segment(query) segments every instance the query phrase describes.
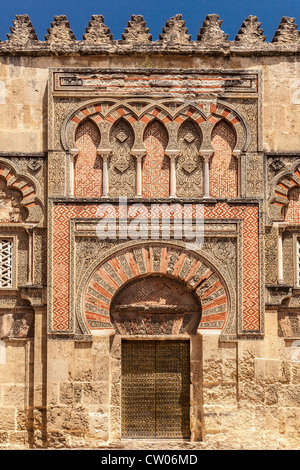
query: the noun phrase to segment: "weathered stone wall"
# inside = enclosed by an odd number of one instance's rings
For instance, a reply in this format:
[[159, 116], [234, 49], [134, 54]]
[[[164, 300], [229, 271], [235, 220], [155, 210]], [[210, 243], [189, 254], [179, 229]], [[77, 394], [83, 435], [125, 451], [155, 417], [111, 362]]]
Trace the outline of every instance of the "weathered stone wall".
[[[299, 419], [299, 367], [292, 342], [278, 341], [276, 319], [277, 311], [268, 311], [265, 339], [260, 341], [241, 341], [237, 343], [219, 343], [219, 334], [204, 334], [192, 340], [191, 349], [194, 359], [191, 363], [192, 422], [195, 433], [191, 443], [176, 443], [175, 448], [198, 449], [297, 449], [299, 445], [298, 423]], [[6, 343], [6, 364], [0, 363], [1, 379], [0, 395], [1, 399], [1, 448], [49, 447], [54, 448], [106, 448], [109, 440], [111, 449], [141, 448], [141, 442], [120, 442], [120, 347], [114, 344], [109, 337], [95, 337], [92, 343], [75, 343], [71, 341], [49, 341], [47, 349], [47, 394], [45, 388], [41, 396], [41, 403], [32, 408], [33, 396], [37, 400], [38, 391], [33, 389], [32, 376], [34, 369], [32, 342], [12, 341]], [[173, 448], [173, 443], [156, 442], [143, 444], [144, 448]]]
[[32, 419], [30, 405], [32, 404], [30, 391], [32, 386], [32, 340], [10, 340], [10, 341], [0, 341], [0, 408], [0, 445], [2, 449], [9, 447], [15, 447], [20, 448], [29, 447], [31, 440], [30, 431], [30, 427]]
[[[299, 425], [300, 416], [299, 291], [295, 253], [296, 242], [300, 235], [297, 197], [293, 195], [288, 221], [285, 215], [291, 196], [290, 189], [300, 185], [300, 137], [299, 32], [293, 19], [284, 17], [272, 41], [267, 43], [256, 17], [250, 16], [244, 21], [234, 41], [228, 41], [217, 15], [207, 15], [196, 41], [192, 41], [180, 15], [168, 20], [158, 41], [153, 42], [143, 17], [133, 15], [120, 41], [115, 41], [100, 15], [93, 16], [82, 41], [77, 41], [65, 16], [55, 17], [44, 41], [39, 41], [28, 16], [17, 16], [7, 41], [0, 42], [0, 157], [1, 203], [6, 203], [17, 190], [21, 200], [0, 221], [0, 237], [14, 240], [13, 284], [0, 292], [0, 448], [92, 448], [263, 449], [300, 449]], [[163, 69], [178, 80], [196, 73], [219, 73], [218, 81], [231, 72], [243, 75], [243, 85], [255, 75], [257, 88], [241, 92], [230, 79], [220, 95], [205, 92], [203, 108], [207, 119], [199, 130], [187, 120], [176, 138], [176, 100], [168, 102], [173, 122], [145, 135], [150, 138], [157, 130], [161, 138], [161, 158], [169, 132], [171, 153], [181, 151], [176, 170], [178, 197], [196, 201], [203, 195], [205, 162], [213, 153], [210, 131], [217, 120], [235, 112], [226, 158], [230, 159], [235, 139], [240, 142], [242, 122], [233, 130], [239, 114], [245, 119], [243, 135], [252, 136], [244, 153], [239, 147], [234, 159], [234, 185], [223, 200], [206, 204], [209, 233], [201, 250], [192, 256], [182, 251], [182, 243], [168, 247], [151, 245], [134, 250], [135, 242], [100, 242], [95, 235], [97, 201], [75, 204], [72, 198], [71, 158], [73, 149], [65, 145], [76, 126], [68, 128], [71, 112], [75, 123], [99, 111], [86, 104], [87, 99], [101, 101], [105, 94], [86, 95], [71, 81], [63, 91], [50, 85], [48, 69], [94, 71], [96, 75], [118, 71], [139, 70], [146, 76]], [[212, 302], [213, 314], [190, 338], [191, 390], [190, 412], [191, 441], [142, 442], [121, 440], [121, 335], [111, 326], [107, 300], [126, 282], [137, 275], [160, 275], [170, 275], [192, 287], [205, 276], [199, 292], [204, 313], [206, 303]], [[101, 158], [109, 155], [111, 145], [114, 154], [108, 174], [112, 189], [107, 202], [115, 203], [112, 198], [121, 195], [135, 197], [136, 162], [132, 154], [133, 143], [143, 146], [142, 132], [153, 116], [143, 116], [144, 124], [121, 121], [113, 128], [116, 118], [108, 117], [108, 126], [100, 126], [106, 148], [101, 148]], [[74, 195], [84, 197], [89, 180], [76, 168], [80, 191]], [[53, 325], [52, 285], [56, 288], [54, 302], [65, 314]], [[82, 298], [92, 292], [87, 301], [95, 302], [89, 316], [91, 328], [86, 320]], [[119, 80], [119, 96], [111, 102], [131, 106]], [[124, 330], [133, 337], [139, 330], [132, 319]], [[134, 102], [136, 117], [144, 105], [142, 96]], [[96, 162], [99, 141], [96, 137], [91, 153]], [[194, 147], [181, 141], [189, 130]], [[100, 276], [98, 295], [91, 291]], [[128, 140], [124, 145], [117, 137], [122, 132]], [[168, 200], [169, 188], [158, 195]], [[246, 333], [242, 326], [246, 318], [250, 326]], [[217, 295], [212, 288], [216, 284], [220, 289]], [[169, 95], [175, 96], [176, 83]], [[153, 102], [166, 106], [156, 97]], [[186, 117], [195, 112], [187, 108]], [[186, 94], [188, 104], [194, 98]], [[102, 322], [96, 319], [100, 310]], [[224, 157], [221, 141], [219, 152]], [[167, 337], [177, 339], [177, 333]], [[236, 200], [228, 203], [227, 196]], [[225, 316], [226, 325], [221, 333]]]
[[[2, 98], [0, 123], [1, 127], [0, 151], [11, 152], [42, 152], [47, 151], [47, 123], [48, 67], [85, 67], [106, 68], [111, 67], [140, 68], [144, 66], [145, 56], [130, 56], [104, 57], [98, 56], [64, 57], [63, 62], [56, 57], [10, 57], [2, 54], [1, 59], [0, 81], [2, 81]], [[232, 54], [228, 57], [210, 57], [207, 53], [205, 56], [187, 57], [175, 56], [151, 57], [151, 68], [172, 68], [180, 66], [184, 71], [190, 68], [197, 69], [229, 69], [262, 70], [264, 95], [262, 106], [262, 115], [264, 123], [263, 137], [264, 151], [297, 151], [300, 137], [299, 124], [299, 99], [297, 93], [297, 77], [300, 72], [300, 66], [296, 55], [285, 57], [284, 54], [258, 57], [255, 63], [251, 57], [242, 57], [240, 52], [239, 55]]]

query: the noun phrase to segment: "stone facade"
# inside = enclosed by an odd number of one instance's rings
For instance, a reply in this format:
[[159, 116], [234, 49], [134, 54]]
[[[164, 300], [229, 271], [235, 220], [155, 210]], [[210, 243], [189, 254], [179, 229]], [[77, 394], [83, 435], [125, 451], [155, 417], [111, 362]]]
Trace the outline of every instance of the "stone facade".
[[[271, 43], [267, 42], [256, 16], [248, 16], [232, 42], [221, 29], [222, 22], [216, 14], [206, 16], [196, 41], [192, 41], [181, 15], [169, 19], [157, 41], [153, 41], [142, 15], [133, 15], [120, 41], [114, 39], [101, 14], [93, 16], [81, 41], [77, 40], [65, 16], [56, 16], [43, 42], [39, 40], [27, 15], [17, 16], [7, 40], [0, 43], [0, 382], [0, 449], [50, 448], [155, 449], [299, 449], [300, 389], [300, 87], [299, 74], [300, 34], [293, 18], [283, 18]], [[142, 386], [152, 387], [149, 374], [167, 390], [165, 404], [172, 427], [162, 431], [163, 439], [138, 431], [127, 421], [131, 411], [126, 400], [138, 393], [138, 386], [125, 375], [126, 347], [132, 341], [145, 359], [138, 362]], [[169, 369], [166, 380], [158, 369], [148, 371], [148, 345], [166, 350], [173, 367], [181, 344], [188, 344], [189, 385], [185, 390], [185, 432], [180, 438], [171, 393], [174, 376]], [[198, 223], [204, 231], [194, 242]], [[135, 435], [128, 440], [125, 428]], [[156, 402], [149, 397], [151, 411]]]

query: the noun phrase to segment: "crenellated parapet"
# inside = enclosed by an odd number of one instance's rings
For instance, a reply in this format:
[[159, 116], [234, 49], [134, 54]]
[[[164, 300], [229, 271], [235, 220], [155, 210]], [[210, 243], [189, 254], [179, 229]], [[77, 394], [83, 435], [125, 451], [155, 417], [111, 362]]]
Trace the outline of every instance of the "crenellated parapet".
[[272, 41], [273, 43], [290, 44], [294, 42], [299, 44], [300, 42], [300, 32], [297, 28], [297, 24], [295, 24], [295, 18], [283, 17], [279, 26]]
[[123, 35], [122, 36], [124, 43], [129, 44], [134, 44], [147, 43], [152, 40], [152, 36], [149, 32], [149, 30], [146, 26], [146, 23], [142, 15], [132, 15], [131, 19], [128, 23], [128, 25]]
[[54, 22], [51, 23], [51, 28], [48, 29], [48, 33], [45, 37], [46, 41], [51, 44], [55, 43], [56, 45], [61, 43], [66, 44], [73, 43], [76, 39], [74, 34], [71, 30], [70, 25], [65, 15], [64, 15], [54, 17]]
[[76, 38], [65, 15], [55, 16], [50, 28], [45, 36], [45, 40], [39, 40], [28, 15], [17, 15], [6, 41], [0, 41], [0, 54], [49, 55], [53, 53], [72, 54], [96, 54], [106, 53], [117, 54], [129, 50], [131, 46], [136, 54], [145, 54], [166, 53], [170, 51], [182, 54], [230, 54], [242, 54], [253, 53], [263, 55], [286, 53], [290, 50], [294, 53], [300, 51], [300, 33], [295, 22], [295, 18], [283, 17], [271, 42], [267, 42], [257, 17], [253, 15], [248, 16], [243, 22], [233, 41], [228, 40], [228, 34], [221, 29], [222, 21], [217, 14], [208, 14], [205, 19], [196, 40], [192, 41], [181, 15], [175, 15], [166, 22], [158, 39], [154, 41], [142, 15], [133, 15], [120, 39], [114, 39], [109, 28], [104, 23], [103, 15], [93, 15], [81, 40]]
[[89, 24], [87, 29], [86, 27], [86, 32], [83, 36], [83, 40], [88, 44], [102, 44], [111, 43], [113, 39], [113, 35], [110, 33], [110, 29], [104, 25], [104, 19], [102, 15], [93, 15]]
[[222, 20], [219, 20], [219, 16], [215, 14], [207, 15], [207, 16], [203, 23], [203, 27], [200, 29], [200, 33], [197, 38], [199, 42], [205, 44], [218, 45], [223, 45], [228, 38], [228, 34], [226, 34], [221, 30]]
[[263, 36], [263, 29], [260, 28], [261, 24], [256, 16], [250, 15], [243, 23], [235, 39], [235, 40], [241, 44], [255, 44], [264, 42], [267, 36]]
[[182, 20], [182, 15], [176, 15], [176, 16], [167, 21], [165, 26], [163, 29], [162, 33], [159, 37], [160, 41], [164, 44], [188, 44], [191, 40], [191, 35], [188, 35], [188, 31], [185, 25], [185, 21]]
[[30, 20], [28, 15], [16, 15], [16, 20], [12, 21], [14, 26], [10, 28], [11, 34], [7, 34], [8, 40], [12, 44], [17, 44], [15, 45], [24, 44], [33, 44], [37, 42], [38, 38]]

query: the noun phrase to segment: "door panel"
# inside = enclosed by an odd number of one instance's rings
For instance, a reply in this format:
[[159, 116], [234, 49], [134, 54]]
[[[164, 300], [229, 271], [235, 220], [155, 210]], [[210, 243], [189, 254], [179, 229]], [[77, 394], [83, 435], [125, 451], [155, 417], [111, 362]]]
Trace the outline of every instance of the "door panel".
[[156, 344], [156, 432], [156, 438], [189, 438], [189, 407], [190, 403], [189, 396], [190, 385], [189, 362], [189, 341], [157, 341]]
[[122, 344], [122, 401], [121, 405], [122, 425], [122, 436], [130, 438], [140, 437], [141, 438], [148, 438], [154, 436], [155, 432], [155, 343], [152, 341], [124, 341]]
[[189, 359], [189, 341], [136, 341], [124, 340], [122, 344], [122, 401], [121, 405], [122, 427], [122, 437], [133, 438], [155, 438], [159, 439], [168, 438], [189, 438], [190, 434], [189, 426], [190, 382]]

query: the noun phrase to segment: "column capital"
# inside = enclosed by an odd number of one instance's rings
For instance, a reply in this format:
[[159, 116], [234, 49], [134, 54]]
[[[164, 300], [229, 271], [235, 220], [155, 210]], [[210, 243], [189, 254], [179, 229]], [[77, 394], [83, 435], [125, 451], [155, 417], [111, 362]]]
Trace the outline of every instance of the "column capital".
[[232, 155], [239, 159], [241, 156], [241, 152], [242, 154], [241, 150], [237, 149], [238, 150], [233, 150], [232, 154], [234, 154]]
[[139, 159], [141, 159], [146, 153], [146, 149], [131, 149], [131, 154], [135, 157]]
[[209, 159], [213, 156], [214, 152], [214, 150], [200, 150], [199, 153], [200, 156], [203, 157], [204, 161], [209, 161]]
[[75, 148], [74, 149], [70, 149], [69, 151], [70, 155], [73, 159], [79, 154], [79, 150]]
[[166, 148], [165, 153], [170, 159], [175, 159], [180, 155], [181, 151], [180, 149], [167, 149]]
[[97, 150], [97, 154], [103, 158], [108, 157], [111, 155], [112, 151], [112, 149], [108, 148], [102, 148], [104, 149], [98, 148]]

